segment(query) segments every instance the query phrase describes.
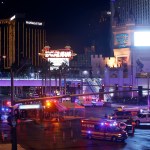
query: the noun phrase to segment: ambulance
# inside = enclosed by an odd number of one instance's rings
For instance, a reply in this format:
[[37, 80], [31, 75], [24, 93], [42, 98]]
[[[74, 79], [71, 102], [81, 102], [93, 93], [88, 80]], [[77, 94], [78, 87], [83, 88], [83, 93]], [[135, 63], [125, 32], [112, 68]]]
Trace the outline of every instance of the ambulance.
[[118, 126], [117, 122], [112, 120], [97, 118], [90, 118], [88, 119], [82, 119], [81, 122], [81, 133], [82, 137], [85, 137], [89, 139], [95, 139], [110, 140], [114, 142], [117, 141], [125, 141], [128, 137], [128, 133], [124, 130]]

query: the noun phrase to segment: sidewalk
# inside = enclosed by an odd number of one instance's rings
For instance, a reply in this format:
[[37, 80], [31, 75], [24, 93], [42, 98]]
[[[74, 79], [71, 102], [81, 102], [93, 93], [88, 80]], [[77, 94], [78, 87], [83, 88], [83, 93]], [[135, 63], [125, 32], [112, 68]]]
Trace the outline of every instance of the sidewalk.
[[[5, 144], [1, 143], [0, 146], [0, 150], [11, 150], [12, 148], [12, 144], [10, 142], [9, 144]], [[17, 145], [17, 150], [26, 150], [23, 148], [18, 144]]]

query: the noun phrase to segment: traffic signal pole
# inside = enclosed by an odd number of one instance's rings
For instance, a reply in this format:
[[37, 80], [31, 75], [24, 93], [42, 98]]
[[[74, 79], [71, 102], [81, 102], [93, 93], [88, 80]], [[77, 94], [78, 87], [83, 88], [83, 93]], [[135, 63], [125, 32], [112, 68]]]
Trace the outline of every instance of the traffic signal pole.
[[149, 112], [150, 110], [150, 101], [149, 97], [150, 99], [149, 92], [149, 73], [147, 77], [148, 77], [148, 97], [147, 102]]
[[11, 68], [11, 72], [10, 70], [11, 76], [11, 104], [12, 108], [11, 113], [11, 136], [12, 140], [11, 138], [12, 144], [12, 150], [17, 150], [17, 140], [16, 125], [16, 119], [14, 115], [14, 108], [13, 110], [14, 102], [14, 73], [12, 67]]

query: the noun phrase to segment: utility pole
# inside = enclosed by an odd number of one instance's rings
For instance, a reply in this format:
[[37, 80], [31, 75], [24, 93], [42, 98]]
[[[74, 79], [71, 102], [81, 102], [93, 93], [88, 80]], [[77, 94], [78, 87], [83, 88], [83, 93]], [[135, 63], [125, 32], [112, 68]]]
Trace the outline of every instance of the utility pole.
[[16, 125], [16, 120], [13, 107], [14, 105], [14, 74], [12, 66], [10, 71], [11, 77], [11, 104], [12, 108], [11, 117], [11, 134], [12, 138], [11, 136], [12, 140], [11, 138], [12, 142], [12, 150], [17, 150], [17, 140]]

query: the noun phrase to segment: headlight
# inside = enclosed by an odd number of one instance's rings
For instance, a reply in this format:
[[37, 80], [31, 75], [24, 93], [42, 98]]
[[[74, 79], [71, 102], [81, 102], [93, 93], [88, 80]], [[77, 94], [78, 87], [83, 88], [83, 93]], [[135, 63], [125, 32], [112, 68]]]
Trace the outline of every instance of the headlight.
[[122, 135], [123, 134], [118, 134], [118, 137], [121, 137]]

